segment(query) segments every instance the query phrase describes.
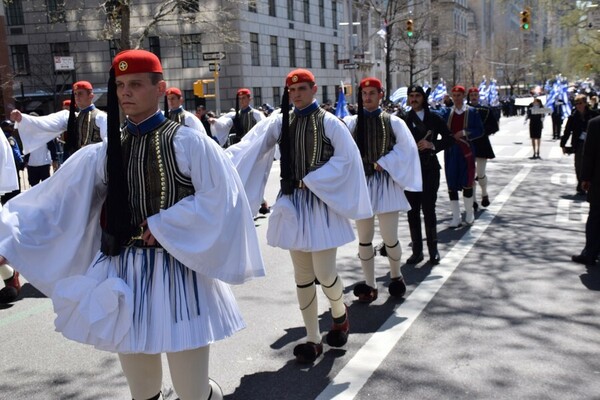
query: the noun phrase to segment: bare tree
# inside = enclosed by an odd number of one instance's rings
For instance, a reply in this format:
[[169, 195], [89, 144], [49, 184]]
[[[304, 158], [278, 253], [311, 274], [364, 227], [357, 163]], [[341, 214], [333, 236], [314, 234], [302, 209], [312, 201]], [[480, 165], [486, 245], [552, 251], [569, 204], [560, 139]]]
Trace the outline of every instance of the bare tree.
[[180, 24], [193, 24], [197, 26], [202, 26], [202, 31], [213, 35], [225, 43], [236, 43], [240, 40], [232, 34], [233, 30], [231, 23], [238, 18], [235, 13], [242, 1], [237, 0], [220, 2], [216, 1], [202, 2], [202, 7], [200, 11], [198, 0], [168, 0], [153, 5], [146, 22], [143, 26], [132, 29], [131, 20], [136, 14], [137, 9], [131, 0], [106, 0], [99, 5], [99, 9], [106, 15], [106, 21], [101, 34], [101, 39], [110, 39], [119, 34], [118, 42], [120, 50], [140, 47], [144, 39], [148, 37], [161, 23], [170, 22]]

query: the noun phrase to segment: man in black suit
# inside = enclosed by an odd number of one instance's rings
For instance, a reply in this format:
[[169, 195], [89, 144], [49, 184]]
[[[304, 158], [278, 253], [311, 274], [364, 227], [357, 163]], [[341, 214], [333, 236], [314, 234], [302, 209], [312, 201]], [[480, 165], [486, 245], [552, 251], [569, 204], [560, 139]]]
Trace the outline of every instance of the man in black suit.
[[587, 129], [587, 134], [584, 146], [583, 153], [582, 167], [581, 171], [582, 189], [587, 192], [587, 200], [590, 204], [588, 218], [586, 224], [586, 236], [585, 247], [579, 255], [572, 256], [572, 261], [587, 265], [596, 265], [597, 258], [600, 253], [600, 117], [595, 117], [589, 121]]
[[442, 151], [454, 144], [454, 138], [444, 120], [438, 115], [430, 111], [427, 100], [429, 91], [425, 92], [421, 86], [413, 85], [407, 89], [408, 102], [412, 109], [403, 117], [416, 142], [419, 152], [421, 167], [423, 187], [422, 192], [416, 192], [404, 191], [412, 209], [407, 213], [412, 244], [412, 254], [407, 260], [407, 264], [416, 264], [424, 259], [421, 224], [421, 208], [424, 216], [426, 236], [430, 259], [430, 263], [435, 265], [441, 262], [437, 247], [437, 228], [436, 203], [440, 177], [440, 167], [436, 153]]

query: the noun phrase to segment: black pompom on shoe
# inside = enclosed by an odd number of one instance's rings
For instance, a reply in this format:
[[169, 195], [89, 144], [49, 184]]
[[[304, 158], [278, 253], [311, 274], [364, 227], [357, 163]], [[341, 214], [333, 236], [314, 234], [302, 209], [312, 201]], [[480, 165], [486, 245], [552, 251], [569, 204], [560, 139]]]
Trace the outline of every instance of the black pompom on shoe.
[[327, 344], [332, 347], [343, 347], [347, 342], [349, 334], [349, 323], [348, 314], [346, 311], [346, 317], [343, 323], [333, 323], [331, 330], [327, 333], [326, 338]]
[[314, 362], [323, 352], [323, 347], [322, 343], [307, 342], [296, 346], [293, 351], [295, 357], [297, 362], [303, 364], [310, 364]]
[[376, 300], [378, 296], [378, 290], [373, 288], [365, 283], [358, 283], [354, 288], [353, 292], [356, 297], [358, 297], [358, 301], [362, 303], [370, 303]]
[[403, 277], [399, 277], [401, 278], [393, 278], [388, 288], [389, 292], [390, 295], [396, 297], [403, 297], [406, 292], [406, 286]]

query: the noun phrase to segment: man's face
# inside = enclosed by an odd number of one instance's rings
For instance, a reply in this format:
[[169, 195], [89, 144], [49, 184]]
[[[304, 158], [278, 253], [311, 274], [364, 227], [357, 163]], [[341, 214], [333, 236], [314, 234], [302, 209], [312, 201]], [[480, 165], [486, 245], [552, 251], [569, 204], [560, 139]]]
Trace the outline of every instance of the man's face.
[[152, 84], [150, 73], [137, 73], [133, 74], [122, 75], [116, 78], [117, 94], [121, 108], [131, 121], [135, 123], [139, 123], [151, 116], [158, 110], [159, 99], [163, 98], [166, 90], [166, 83], [163, 79], [156, 84]]
[[305, 82], [293, 84], [288, 88], [290, 101], [292, 102], [297, 109], [302, 109], [312, 104], [315, 95], [317, 91], [317, 86], [315, 85], [311, 88], [309, 83]]
[[408, 95], [408, 98], [409, 104], [414, 111], [420, 111], [424, 108], [423, 107], [424, 98], [422, 94], [417, 92], [413, 92]]
[[452, 99], [454, 103], [455, 106], [461, 109], [464, 103], [465, 94], [463, 92], [457, 91], [453, 91], [452, 94]]
[[469, 102], [474, 105], [478, 105], [479, 103], [479, 93], [477, 92], [473, 92], [469, 93]]
[[175, 94], [171, 94], [167, 95], [167, 102], [169, 110], [173, 110], [179, 108], [183, 103], [183, 98], [182, 98]]
[[251, 96], [243, 94], [245, 95], [238, 95], [239, 105], [240, 109], [244, 109], [250, 106], [250, 97]]
[[74, 94], [75, 100], [75, 102], [77, 106], [80, 110], [84, 109], [88, 107], [92, 104], [92, 101], [94, 96], [92, 92], [86, 89], [77, 89]]
[[587, 106], [587, 101], [583, 99], [581, 99], [576, 101], [575, 100], [575, 105], [576, 109], [579, 113], [584, 114]]
[[205, 114], [206, 110], [204, 108], [200, 107], [199, 106], [196, 110], [196, 115], [199, 119], [200, 118]]
[[383, 93], [376, 88], [372, 87], [366, 87], [361, 89], [361, 93], [364, 110], [365, 109], [370, 112], [375, 110], [379, 107], [380, 101], [383, 97]]

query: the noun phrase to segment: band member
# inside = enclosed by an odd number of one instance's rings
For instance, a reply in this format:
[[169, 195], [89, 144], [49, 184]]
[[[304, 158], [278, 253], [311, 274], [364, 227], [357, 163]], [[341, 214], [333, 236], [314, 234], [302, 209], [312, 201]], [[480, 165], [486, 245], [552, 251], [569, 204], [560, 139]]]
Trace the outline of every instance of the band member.
[[[228, 283], [237, 284], [264, 274], [253, 218], [239, 177], [219, 146], [206, 135], [166, 119], [158, 104], [167, 91], [160, 61], [154, 54], [143, 50], [126, 50], [114, 57], [108, 85], [108, 141], [87, 146], [76, 152], [58, 173], [9, 202], [0, 214], [0, 265], [9, 259], [33, 285], [52, 299], [57, 316], [56, 329], [69, 339], [93, 345], [99, 349], [117, 353], [133, 399], [159, 399], [162, 385], [162, 353], [166, 353], [175, 390], [181, 400], [222, 399], [220, 388], [208, 378], [209, 344], [225, 338], [244, 328], [244, 323]], [[127, 119], [122, 125], [119, 120], [119, 106]]]
[[375, 215], [378, 219], [380, 233], [383, 239], [390, 268], [391, 281], [388, 288], [390, 295], [401, 298], [407, 290], [400, 268], [402, 251], [398, 236], [398, 225], [399, 211], [406, 211], [410, 209], [404, 190], [420, 192], [422, 190], [421, 171], [417, 147], [408, 128], [403, 120], [382, 110], [379, 105], [384, 95], [381, 80], [370, 76], [360, 82], [359, 90], [358, 115], [343, 118], [352, 133], [360, 151], [374, 216], [369, 218], [356, 220], [356, 224], [359, 241], [359, 257], [365, 280], [355, 286], [354, 291], [360, 302], [369, 303], [378, 298], [378, 292], [374, 269], [375, 252], [372, 242], [374, 235]]
[[334, 115], [322, 109], [314, 98], [317, 88], [315, 76], [305, 68], [290, 71], [285, 80], [286, 85], [282, 99], [282, 110], [287, 110], [291, 101], [294, 107], [292, 111], [283, 111], [259, 123], [237, 144], [226, 149], [244, 182], [251, 207], [256, 210], [262, 197], [273, 159], [275, 148], [278, 143], [281, 151], [281, 188], [269, 220], [267, 239], [269, 245], [289, 250], [294, 268], [297, 297], [307, 333], [306, 341], [293, 349], [296, 360], [301, 363], [313, 363], [323, 352], [319, 324], [316, 285], [317, 279], [329, 301], [333, 323], [326, 337], [327, 344], [334, 347], [343, 347], [348, 339], [350, 325], [343, 294], [344, 286], [336, 270], [336, 248], [354, 240], [354, 234], [350, 220], [369, 218], [372, 214], [360, 153], [346, 125]]
[[413, 85], [407, 89], [408, 103], [412, 109], [406, 114], [405, 120], [413, 136], [418, 148], [421, 166], [423, 187], [422, 192], [405, 192], [411, 208], [408, 212], [408, 220], [412, 244], [412, 254], [407, 260], [407, 264], [416, 264], [424, 260], [421, 220], [420, 216], [422, 208], [424, 220], [426, 237], [430, 263], [434, 265], [440, 263], [440, 255], [438, 251], [436, 204], [440, 180], [440, 165], [436, 154], [446, 149], [454, 144], [454, 139], [444, 120], [437, 114], [429, 110], [427, 98], [428, 94], [421, 86]]

